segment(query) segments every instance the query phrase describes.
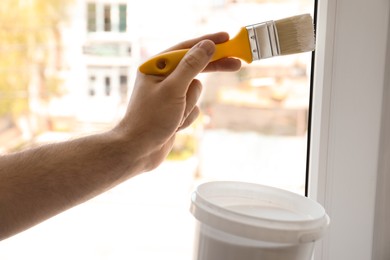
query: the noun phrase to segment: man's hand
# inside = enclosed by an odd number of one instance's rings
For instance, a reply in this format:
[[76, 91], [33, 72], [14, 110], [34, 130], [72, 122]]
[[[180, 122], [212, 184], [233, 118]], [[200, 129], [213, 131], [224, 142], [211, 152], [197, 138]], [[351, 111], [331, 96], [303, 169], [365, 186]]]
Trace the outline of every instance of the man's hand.
[[241, 65], [241, 61], [233, 58], [223, 59], [209, 63], [212, 56], [215, 50], [215, 43], [226, 42], [229, 38], [226, 33], [218, 33], [183, 42], [167, 50], [168, 51], [185, 48], [191, 48], [172, 73], [167, 76], [155, 76], [138, 73], [136, 82], [126, 115], [120, 124], [118, 125], [117, 130], [123, 133], [127, 136], [137, 136], [138, 147], [143, 155], [142, 157], [148, 160], [147, 169], [153, 169], [162, 162], [172, 148], [176, 132], [189, 126], [199, 116], [199, 108], [196, 106], [202, 90], [202, 85], [200, 81], [194, 78], [203, 71], [234, 71], [239, 69]]

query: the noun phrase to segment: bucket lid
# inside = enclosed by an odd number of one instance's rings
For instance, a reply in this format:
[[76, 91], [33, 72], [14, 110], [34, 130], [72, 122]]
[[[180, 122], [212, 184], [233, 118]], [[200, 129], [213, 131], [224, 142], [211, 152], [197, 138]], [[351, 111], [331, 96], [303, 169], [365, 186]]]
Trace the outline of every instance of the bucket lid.
[[329, 218], [324, 209], [320, 204], [313, 200], [295, 193], [272, 187], [249, 183], [225, 181], [219, 181], [217, 182], [210, 182], [199, 185], [192, 195], [191, 212], [197, 220], [204, 224], [219, 230], [242, 237], [269, 242], [296, 244], [303, 243], [313, 242], [321, 238], [329, 224]]

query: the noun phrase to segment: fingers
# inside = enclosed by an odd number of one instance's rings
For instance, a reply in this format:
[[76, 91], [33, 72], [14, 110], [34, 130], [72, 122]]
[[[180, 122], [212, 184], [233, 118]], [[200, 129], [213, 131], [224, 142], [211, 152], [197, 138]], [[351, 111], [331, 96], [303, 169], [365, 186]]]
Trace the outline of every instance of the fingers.
[[222, 58], [222, 59], [209, 63], [203, 71], [204, 72], [210, 72], [223, 71], [227, 72], [238, 71], [241, 67], [241, 62], [239, 59], [231, 58]]
[[196, 105], [201, 94], [202, 89], [202, 85], [200, 81], [196, 79], [192, 81], [191, 84], [188, 89], [186, 97], [186, 107], [184, 113], [184, 118], [187, 118]]
[[[164, 51], [164, 52], [182, 49], [187, 49], [192, 47], [201, 41], [206, 40], [210, 40], [217, 44], [225, 42], [229, 40], [229, 34], [225, 32], [217, 32], [219, 33], [209, 34], [200, 37], [185, 41], [174, 46]], [[225, 71], [227, 72], [238, 71], [241, 67], [241, 62], [239, 59], [231, 58], [225, 58], [209, 63], [203, 72]]]
[[215, 45], [212, 41], [208, 40], [204, 40], [196, 45], [190, 49], [180, 62], [174, 71], [167, 77], [165, 81], [168, 87], [179, 95], [186, 95], [187, 91], [190, 84], [197, 75], [206, 67], [210, 60], [215, 50]]
[[[229, 34], [225, 32], [217, 32], [219, 33], [210, 34], [182, 42], [162, 52], [163, 53], [173, 51], [175, 50], [188, 49], [192, 48], [195, 44], [199, 44], [201, 41], [208, 40], [214, 42], [214, 44], [217, 44], [225, 42], [229, 40]], [[241, 60], [234, 58], [224, 58], [219, 60], [212, 62], [206, 66], [204, 72], [225, 71], [238, 71], [241, 67]]]
[[197, 118], [199, 116], [200, 112], [199, 108], [196, 105], [191, 112], [185, 119], [181, 125], [178, 129], [178, 131], [179, 131], [186, 128], [192, 124]]
[[[187, 49], [192, 47], [201, 41], [206, 40], [210, 40], [217, 44], [225, 42], [229, 40], [229, 34], [225, 32], [217, 32], [219, 33], [210, 34], [182, 42], [168, 49], [164, 52], [182, 49]], [[241, 60], [234, 58], [224, 58], [213, 62], [209, 63], [206, 67], [203, 72], [207, 72], [224, 71], [228, 72], [237, 71], [241, 68]]]
[[197, 117], [199, 113], [199, 108], [197, 107], [197, 103], [202, 91], [202, 85], [200, 81], [196, 79], [194, 79], [188, 89], [186, 99], [186, 107], [183, 116], [183, 118], [178, 130], [188, 127]]
[[164, 51], [165, 52], [175, 50], [192, 48], [193, 46], [201, 41], [205, 40], [209, 40], [214, 42], [215, 44], [222, 43], [229, 40], [229, 34], [225, 32], [217, 32], [219, 33], [210, 34], [206, 35], [196, 38], [182, 42]]

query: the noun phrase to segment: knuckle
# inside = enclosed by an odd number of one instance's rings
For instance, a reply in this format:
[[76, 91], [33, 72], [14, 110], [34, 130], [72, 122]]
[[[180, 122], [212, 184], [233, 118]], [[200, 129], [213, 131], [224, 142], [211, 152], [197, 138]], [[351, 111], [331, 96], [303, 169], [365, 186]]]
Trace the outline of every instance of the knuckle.
[[194, 70], [202, 68], [204, 65], [202, 59], [201, 59], [196, 55], [193, 53], [189, 53], [185, 58], [183, 61], [184, 61], [185, 66], [189, 68]]

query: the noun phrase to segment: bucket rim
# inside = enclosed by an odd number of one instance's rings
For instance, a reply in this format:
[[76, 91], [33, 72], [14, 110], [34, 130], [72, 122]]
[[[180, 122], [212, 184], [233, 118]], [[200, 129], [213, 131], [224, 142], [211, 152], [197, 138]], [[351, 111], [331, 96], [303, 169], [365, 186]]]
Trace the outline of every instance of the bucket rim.
[[[280, 243], [301, 243], [314, 242], [322, 237], [330, 222], [330, 220], [323, 207], [317, 202], [302, 195], [278, 188], [252, 183], [232, 181], [213, 181], [200, 184], [192, 194], [192, 201], [190, 211], [198, 221], [207, 225], [224, 231], [229, 233], [247, 238]], [[297, 207], [302, 211], [307, 212], [300, 212], [302, 218], [290, 219], [275, 219], [268, 217], [255, 216], [232, 209], [225, 205], [230, 203], [228, 197], [237, 196], [233, 198], [244, 201], [256, 203], [256, 201], [273, 206], [284, 207]], [[283, 208], [286, 210], [292, 210], [292, 208]], [[260, 197], [265, 195], [266, 199]]]

